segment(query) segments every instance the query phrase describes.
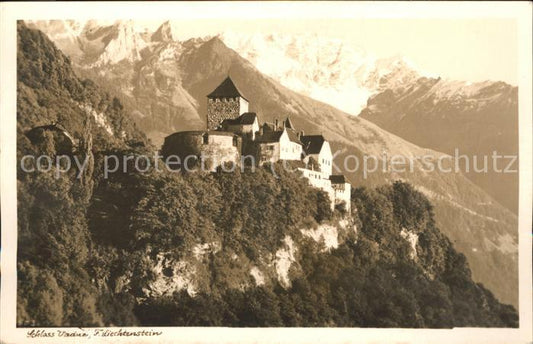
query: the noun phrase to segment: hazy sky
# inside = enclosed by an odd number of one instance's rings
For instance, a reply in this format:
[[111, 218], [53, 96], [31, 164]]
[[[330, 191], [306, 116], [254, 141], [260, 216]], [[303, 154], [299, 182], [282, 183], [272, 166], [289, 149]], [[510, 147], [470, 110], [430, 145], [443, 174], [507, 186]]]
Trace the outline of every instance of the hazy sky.
[[[226, 30], [265, 33], [285, 33], [292, 34], [307, 33], [342, 39], [353, 45], [379, 57], [389, 57], [397, 55], [404, 55], [422, 71], [432, 75], [446, 78], [471, 81], [500, 80], [517, 85], [518, 46], [517, 27], [514, 20], [498, 19], [411, 19], [254, 19], [250, 20], [234, 19], [216, 19], [172, 20], [173, 27], [178, 35], [182, 38], [213, 35]], [[154, 31], [162, 21], [137, 21], [139, 27], [147, 26]]]

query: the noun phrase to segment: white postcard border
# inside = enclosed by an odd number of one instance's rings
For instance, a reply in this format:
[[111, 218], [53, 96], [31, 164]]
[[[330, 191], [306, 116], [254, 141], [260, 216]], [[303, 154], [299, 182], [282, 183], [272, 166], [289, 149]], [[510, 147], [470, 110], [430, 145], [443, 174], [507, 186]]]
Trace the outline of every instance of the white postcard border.
[[[1, 28], [0, 139], [0, 172], [2, 227], [1, 276], [1, 336], [4, 343], [58, 343], [58, 337], [31, 339], [27, 337], [28, 329], [16, 327], [16, 231], [17, 227], [16, 194], [16, 20], [21, 19], [143, 19], [214, 18], [218, 17], [289, 18], [440, 18], [456, 19], [479, 18], [508, 18], [517, 20], [519, 40], [520, 188], [519, 226], [520, 296], [520, 329], [486, 329], [482, 328], [443, 330], [421, 329], [279, 328], [239, 329], [235, 328], [135, 327], [108, 328], [113, 331], [120, 329], [127, 331], [147, 330], [163, 332], [160, 336], [124, 337], [92, 337], [83, 341], [79, 338], [59, 338], [66, 343], [95, 342], [108, 343], [144, 343], [148, 342], [167, 343], [256, 343], [343, 343], [347, 342], [480, 343], [523, 343], [532, 341], [532, 254], [531, 235], [532, 215], [532, 106], [531, 101], [532, 87], [531, 2], [503, 2], [438, 2], [434, 3], [414, 2], [230, 2], [221, 3], [205, 2], [157, 3], [153, 2], [31, 3], [0, 3]], [[94, 334], [94, 328], [77, 329], [65, 328], [65, 330]]]

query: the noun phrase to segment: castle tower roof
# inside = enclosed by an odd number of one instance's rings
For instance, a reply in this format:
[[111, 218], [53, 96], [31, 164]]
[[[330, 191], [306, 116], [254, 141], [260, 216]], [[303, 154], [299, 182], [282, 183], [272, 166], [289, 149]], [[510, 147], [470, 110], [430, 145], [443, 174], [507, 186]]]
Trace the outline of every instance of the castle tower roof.
[[207, 96], [209, 98], [231, 98], [240, 97], [246, 99], [242, 94], [237, 88], [229, 76], [218, 86], [218, 87]]

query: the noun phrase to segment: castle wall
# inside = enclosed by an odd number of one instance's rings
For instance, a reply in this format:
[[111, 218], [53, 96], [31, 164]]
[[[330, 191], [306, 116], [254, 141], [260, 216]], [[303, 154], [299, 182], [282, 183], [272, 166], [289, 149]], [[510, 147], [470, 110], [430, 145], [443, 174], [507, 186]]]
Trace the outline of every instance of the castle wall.
[[331, 176], [332, 172], [332, 164], [333, 160], [330, 146], [326, 140], [322, 146], [321, 151], [317, 154], [306, 154], [304, 161], [307, 163], [311, 157], [318, 163], [323, 176], [323, 178], [327, 179]]
[[[234, 119], [241, 115], [241, 102], [242, 98], [238, 97], [235, 98], [218, 98], [214, 99], [212, 98], [208, 99], [207, 114], [207, 126], [208, 130], [212, 130], [217, 129], [224, 119]], [[246, 101], [246, 111], [248, 109]]]
[[323, 145], [319, 155], [318, 160], [320, 167], [324, 177], [325, 178], [329, 179], [329, 178], [332, 173], [332, 161], [333, 159], [331, 149], [329, 144], [326, 140]]
[[328, 192], [333, 191], [330, 180], [328, 179], [324, 179], [321, 172], [304, 168], [299, 168], [299, 169], [303, 174], [304, 177], [308, 179], [310, 185], [311, 185], [318, 188], [323, 189]]
[[322, 171], [317, 171], [304, 168], [298, 168], [298, 170], [302, 172], [303, 176], [307, 179], [309, 184], [312, 186], [320, 189], [327, 193], [330, 199], [331, 203], [331, 208], [334, 209], [335, 205], [345, 202], [346, 209], [349, 213], [351, 206], [351, 184], [347, 183], [339, 184], [331, 183], [330, 179], [324, 179]]
[[249, 112], [249, 104], [247, 100], [241, 97], [239, 97], [239, 104], [240, 106], [239, 113], [240, 111], [239, 115], [241, 115], [244, 113]]
[[216, 171], [217, 167], [225, 163], [239, 164], [240, 161], [241, 139], [235, 136], [231, 133], [222, 132], [190, 131], [176, 133], [166, 138], [161, 153], [165, 159], [172, 154], [178, 156], [182, 164], [181, 168], [186, 162], [189, 169], [196, 168], [200, 168], [202, 163], [206, 170], [211, 171]]
[[334, 192], [334, 194], [335, 204], [339, 204], [345, 201], [346, 209], [349, 213], [351, 206], [351, 184], [347, 183], [343, 183], [345, 184], [332, 184]]
[[321, 171], [317, 171], [304, 168], [298, 168], [299, 171], [301, 171], [304, 177], [307, 178], [309, 184], [314, 187], [318, 188], [327, 193], [331, 202], [331, 208], [334, 209], [335, 203], [335, 192], [333, 188], [329, 179], [324, 179]]

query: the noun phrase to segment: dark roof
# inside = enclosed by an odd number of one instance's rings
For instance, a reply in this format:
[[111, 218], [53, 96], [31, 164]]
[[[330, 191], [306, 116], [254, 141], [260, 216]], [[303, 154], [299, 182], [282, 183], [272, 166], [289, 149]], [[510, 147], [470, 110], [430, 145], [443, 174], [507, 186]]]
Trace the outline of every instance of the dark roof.
[[256, 113], [252, 112], [245, 112], [247, 113], [243, 113], [240, 117], [239, 115], [240, 123], [241, 124], [253, 124], [255, 121], [257, 117]]
[[287, 117], [284, 122], [284, 125], [286, 128], [295, 129], [289, 117]]
[[53, 131], [58, 132], [64, 135], [65, 136], [74, 144], [75, 140], [74, 138], [61, 124], [57, 123], [51, 123], [53, 124], [44, 125], [35, 127], [27, 131], [26, 134], [27, 136], [31, 136], [35, 134], [38, 130]]
[[56, 131], [63, 132], [67, 132], [66, 130], [61, 124], [57, 123], [53, 123], [51, 124], [38, 126], [31, 129], [27, 132], [32, 131], [34, 131], [39, 129], [46, 130]]
[[292, 129], [288, 128], [286, 130], [288, 134], [290, 141], [300, 144], [302, 144], [302, 142], [300, 140], [296, 131]]
[[346, 182], [345, 177], [344, 175], [330, 175], [330, 179], [331, 183], [336, 184], [344, 184]]
[[237, 88], [233, 82], [230, 77], [227, 77], [218, 87], [207, 96], [209, 98], [223, 98], [227, 97], [228, 98], [241, 97], [245, 99], [246, 99], [242, 94]]
[[301, 136], [299, 140], [303, 143], [303, 147], [306, 154], [319, 154], [325, 141], [324, 137], [321, 135], [310, 135], [306, 136]]
[[247, 112], [234, 119], [226, 119], [221, 123], [224, 123], [232, 125], [248, 125], [253, 124], [257, 117], [256, 113], [252, 112]]
[[[269, 131], [264, 131], [262, 135], [259, 136], [255, 139], [259, 142], [279, 142], [280, 138], [282, 135], [284, 130], [282, 129], [283, 130]], [[294, 130], [290, 129], [285, 129], [287, 132], [290, 141], [300, 144], [301, 144], [297, 134]]]
[[263, 134], [259, 136], [257, 136], [256, 141], [260, 143], [268, 143], [279, 142], [280, 138], [283, 133], [283, 131], [270, 131], [266, 132], [263, 132]]

